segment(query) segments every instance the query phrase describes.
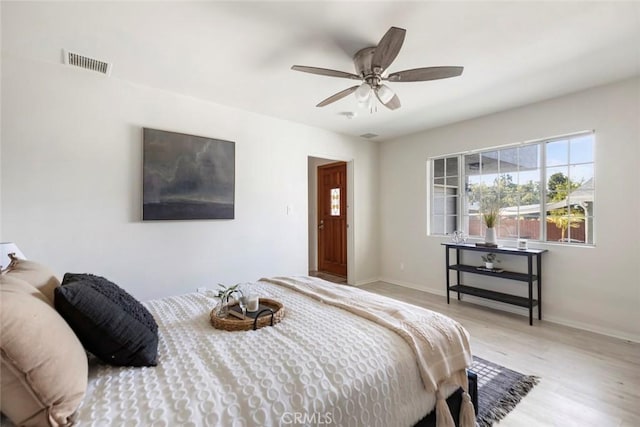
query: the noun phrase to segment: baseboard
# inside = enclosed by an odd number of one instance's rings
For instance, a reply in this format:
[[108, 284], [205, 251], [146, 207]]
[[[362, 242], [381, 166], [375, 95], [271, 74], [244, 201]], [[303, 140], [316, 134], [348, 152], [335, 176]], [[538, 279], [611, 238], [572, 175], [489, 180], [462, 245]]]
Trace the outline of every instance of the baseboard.
[[[608, 328], [601, 328], [591, 324], [569, 320], [569, 319], [546, 315], [543, 314], [543, 320], [547, 322], [578, 329], [632, 342], [640, 343], [640, 336], [622, 333]], [[528, 317], [528, 309], [515, 306], [468, 295], [464, 295], [462, 301], [472, 303], [486, 307]], [[446, 291], [443, 289], [438, 291], [413, 283], [400, 281], [388, 278], [379, 278], [380, 281], [440, 296], [446, 297]], [[537, 318], [537, 308], [534, 311], [534, 318]]]
[[546, 316], [543, 314], [544, 321], [586, 331], [619, 339], [636, 343], [640, 343], [640, 335], [627, 334], [607, 328], [603, 328], [590, 324], [582, 322], [578, 322], [567, 319], [554, 316]]
[[358, 281], [354, 284], [351, 286], [359, 287], [368, 284], [377, 282], [382, 280], [381, 279], [377, 277], [375, 278], [371, 278]]
[[379, 281], [401, 286], [415, 290], [426, 292], [432, 294], [446, 297], [446, 293], [444, 289], [435, 291], [437, 290], [426, 288], [422, 285], [410, 282], [406, 282], [400, 281], [394, 279], [382, 277]]

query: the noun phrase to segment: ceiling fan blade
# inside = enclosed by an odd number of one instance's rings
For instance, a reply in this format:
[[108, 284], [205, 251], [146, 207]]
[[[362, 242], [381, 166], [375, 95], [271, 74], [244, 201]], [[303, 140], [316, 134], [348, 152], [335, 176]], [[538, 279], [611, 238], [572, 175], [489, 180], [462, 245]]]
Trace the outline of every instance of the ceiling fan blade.
[[430, 67], [407, 70], [392, 73], [385, 79], [392, 82], [406, 82], [425, 81], [449, 78], [458, 76], [462, 74], [464, 67], [456, 66], [443, 66], [439, 67]]
[[381, 103], [391, 110], [395, 110], [401, 107], [401, 103], [398, 97], [391, 89], [384, 85], [376, 88], [375, 91], [376, 96]]
[[360, 86], [361, 85], [358, 85], [354, 86], [339, 92], [327, 98], [315, 106], [317, 107], [322, 107], [332, 103], [343, 98], [356, 91]]
[[361, 80], [361, 77], [355, 74], [334, 70], [322, 68], [306, 66], [295, 65], [290, 68], [293, 70], [314, 74], [333, 77], [348, 78], [350, 79]]
[[371, 63], [373, 71], [380, 73], [386, 69], [396, 58], [401, 48], [405, 38], [406, 30], [401, 28], [391, 27], [384, 36], [383, 36], [375, 50]]

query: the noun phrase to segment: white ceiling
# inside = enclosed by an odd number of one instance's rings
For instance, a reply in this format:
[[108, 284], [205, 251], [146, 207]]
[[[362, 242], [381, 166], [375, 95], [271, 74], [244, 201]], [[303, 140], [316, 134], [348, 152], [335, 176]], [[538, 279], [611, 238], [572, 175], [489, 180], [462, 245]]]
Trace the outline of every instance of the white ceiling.
[[[200, 98], [205, 100], [352, 135], [375, 133], [383, 140], [549, 98], [640, 74], [640, 2], [397, 2], [140, 2], [69, 2], [2, 2], [2, 54], [61, 64], [62, 47], [114, 63], [111, 77]], [[353, 95], [324, 108], [314, 107], [322, 99], [353, 85], [354, 81], [291, 71], [293, 63], [354, 72], [351, 56], [362, 47], [375, 46], [391, 25], [407, 29], [405, 44], [389, 71], [429, 66], [460, 65], [465, 67], [462, 77], [429, 82], [388, 83], [401, 99], [403, 107], [393, 112], [380, 105], [375, 114], [358, 110]], [[357, 112], [352, 120], [339, 113]]]

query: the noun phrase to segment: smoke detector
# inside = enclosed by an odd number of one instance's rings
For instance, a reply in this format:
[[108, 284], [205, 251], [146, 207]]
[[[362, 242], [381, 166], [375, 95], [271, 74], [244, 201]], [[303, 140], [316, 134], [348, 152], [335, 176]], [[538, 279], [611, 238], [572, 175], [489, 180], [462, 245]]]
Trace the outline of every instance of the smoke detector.
[[94, 58], [64, 49], [63, 50], [63, 59], [65, 64], [96, 72], [108, 76], [110, 76], [112, 65], [111, 63]]

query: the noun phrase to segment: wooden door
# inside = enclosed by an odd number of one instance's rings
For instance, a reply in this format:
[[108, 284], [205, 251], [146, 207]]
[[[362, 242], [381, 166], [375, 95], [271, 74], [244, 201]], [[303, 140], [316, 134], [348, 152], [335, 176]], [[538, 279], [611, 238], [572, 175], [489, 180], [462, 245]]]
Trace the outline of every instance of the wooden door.
[[318, 270], [345, 277], [347, 276], [347, 222], [346, 201], [347, 197], [346, 174], [346, 163], [340, 162], [318, 167]]

